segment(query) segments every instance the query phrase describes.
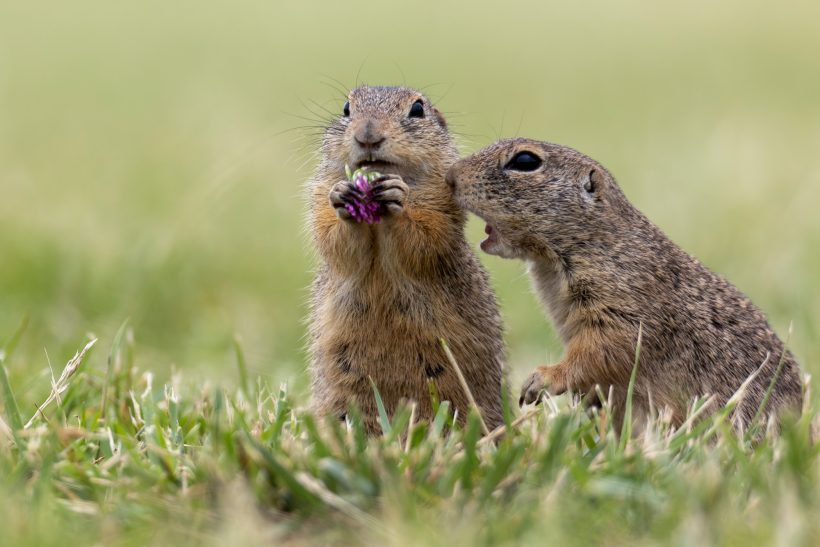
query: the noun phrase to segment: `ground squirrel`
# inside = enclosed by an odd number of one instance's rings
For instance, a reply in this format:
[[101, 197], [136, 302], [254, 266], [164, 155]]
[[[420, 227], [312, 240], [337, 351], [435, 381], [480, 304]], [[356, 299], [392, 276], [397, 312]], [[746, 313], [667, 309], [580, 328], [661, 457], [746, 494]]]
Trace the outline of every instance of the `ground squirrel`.
[[799, 367], [758, 308], [734, 286], [678, 247], [630, 203], [609, 172], [591, 158], [567, 147], [525, 139], [503, 140], [455, 164], [447, 176], [459, 204], [486, 221], [488, 238], [480, 244], [486, 253], [527, 261], [535, 289], [552, 318], [565, 345], [565, 356], [556, 366], [539, 367], [523, 384], [520, 403], [535, 402], [543, 388], [556, 395], [568, 390], [583, 394], [598, 385], [613, 387], [614, 402], [623, 401], [635, 359], [639, 324], [643, 332], [635, 394], [636, 409], [645, 411], [650, 406], [671, 409], [673, 422], [680, 424], [695, 396], [714, 395], [714, 405], [725, 404], [747, 378], [760, 368], [734, 415], [745, 425], [755, 416], [782, 360], [782, 366], [767, 404], [767, 413], [786, 407], [798, 409], [803, 396]]
[[[313, 287], [309, 323], [313, 407], [319, 414], [343, 417], [352, 403], [360, 407], [369, 430], [378, 431], [377, 410], [371, 377], [391, 415], [401, 400], [418, 402], [417, 415], [422, 420], [431, 418], [432, 407], [428, 379], [434, 379], [439, 400], [449, 400], [462, 419], [469, 411], [468, 399], [438, 341], [446, 338], [490, 429], [502, 423], [502, 390], [504, 349], [500, 317], [488, 277], [464, 237], [465, 212], [457, 206], [445, 181], [446, 171], [459, 157], [443, 116], [421, 93], [407, 88], [362, 86], [352, 91], [340, 115], [326, 127], [318, 169], [310, 183], [310, 226], [320, 261]], [[358, 223], [347, 206], [359, 197], [357, 186], [345, 178], [345, 166], [355, 169], [363, 167], [386, 174], [373, 182], [372, 194], [379, 205], [379, 224]]]

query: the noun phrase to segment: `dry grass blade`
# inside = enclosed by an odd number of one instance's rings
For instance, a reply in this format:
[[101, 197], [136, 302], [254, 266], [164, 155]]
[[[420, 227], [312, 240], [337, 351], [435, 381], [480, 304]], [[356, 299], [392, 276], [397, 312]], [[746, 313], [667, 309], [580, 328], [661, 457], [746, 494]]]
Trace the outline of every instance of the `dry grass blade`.
[[444, 339], [440, 339], [440, 343], [450, 364], [452, 365], [473, 409], [476, 411], [480, 421], [484, 435], [487, 436], [491, 433], [485, 422], [481, 411], [458, 364], [448, 345]]
[[751, 374], [746, 379], [727, 402], [725, 407], [729, 407], [739, 405], [742, 401], [748, 389], [748, 387], [760, 373], [768, 362], [771, 354], [768, 351], [764, 360], [758, 368]]
[[693, 404], [689, 411], [686, 420], [676, 429], [683, 431], [691, 432], [691, 429], [697, 419], [708, 410], [711, 409], [716, 399], [715, 395], [710, 395], [699, 405]]
[[42, 415], [43, 410], [53, 401], [66, 391], [69, 385], [71, 379], [79, 369], [87, 353], [96, 343], [98, 339], [94, 338], [80, 352], [76, 353], [72, 359], [68, 361], [59, 378], [53, 382], [52, 390], [48, 398], [42, 404], [38, 406], [37, 410], [28, 422], [24, 425], [23, 429], [28, 429], [33, 424], [37, 417]]
[[417, 416], [417, 403], [413, 402], [411, 405], [411, 413], [407, 429], [407, 435], [404, 450], [405, 452], [409, 452], [411, 448], [412, 434], [413, 429], [415, 425]]
[[[747, 378], [730, 398], [723, 407], [731, 411], [741, 404], [748, 390], [749, 386], [761, 372], [768, 362], [771, 356], [770, 352], [767, 352], [766, 357], [758, 368]], [[740, 427], [740, 423], [737, 417], [733, 416], [732, 420], [733, 426], [737, 428]]]
[[[477, 444], [481, 445], [489, 443], [502, 436], [507, 432], [506, 425], [501, 425], [480, 439]], [[529, 420], [541, 412], [541, 408], [531, 408], [529, 411], [515, 419], [511, 424], [514, 429]]]
[[787, 336], [776, 368], [772, 378], [756, 412], [751, 422], [752, 427], [756, 427], [758, 423], [758, 420], [764, 413], [769, 400], [774, 390], [774, 388], [782, 372], [785, 363], [785, 359], [789, 344], [791, 340], [793, 332], [793, 323], [790, 322]]

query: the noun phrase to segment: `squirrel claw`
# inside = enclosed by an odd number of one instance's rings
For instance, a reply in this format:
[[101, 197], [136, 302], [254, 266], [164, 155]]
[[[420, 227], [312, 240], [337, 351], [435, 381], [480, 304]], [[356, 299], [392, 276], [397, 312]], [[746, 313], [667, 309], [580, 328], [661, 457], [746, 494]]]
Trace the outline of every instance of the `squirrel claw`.
[[361, 191], [351, 181], [340, 181], [333, 186], [330, 192], [329, 197], [330, 202], [336, 211], [338, 217], [344, 220], [353, 220], [353, 216], [350, 212], [348, 206], [363, 195]]
[[544, 392], [548, 392], [552, 395], [559, 395], [566, 390], [560, 386], [555, 374], [556, 367], [539, 366], [523, 383], [519, 400], [519, 407], [525, 404], [540, 403]]
[[385, 175], [378, 178], [373, 181], [373, 190], [374, 200], [382, 204], [389, 214], [400, 214], [403, 210], [405, 201], [409, 192], [409, 186], [397, 175]]
[[541, 400], [541, 395], [545, 388], [545, 384], [543, 378], [539, 372], [535, 371], [523, 383], [519, 400], [519, 406], [522, 406], [526, 404], [539, 403]]

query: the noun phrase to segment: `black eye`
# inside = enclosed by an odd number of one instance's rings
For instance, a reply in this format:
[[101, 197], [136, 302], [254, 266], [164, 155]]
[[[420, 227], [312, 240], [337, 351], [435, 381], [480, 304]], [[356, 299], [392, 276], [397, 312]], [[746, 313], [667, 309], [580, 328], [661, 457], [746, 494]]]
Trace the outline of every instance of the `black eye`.
[[419, 100], [415, 101], [411, 107], [409, 113], [409, 117], [424, 118], [424, 112], [423, 101], [419, 99]]
[[345, 117], [349, 117], [350, 115], [350, 107], [349, 102], [345, 102], [345, 103], [343, 107], [343, 113]]
[[517, 154], [505, 165], [504, 169], [528, 172], [538, 169], [542, 165], [542, 160], [532, 153], [524, 151]]

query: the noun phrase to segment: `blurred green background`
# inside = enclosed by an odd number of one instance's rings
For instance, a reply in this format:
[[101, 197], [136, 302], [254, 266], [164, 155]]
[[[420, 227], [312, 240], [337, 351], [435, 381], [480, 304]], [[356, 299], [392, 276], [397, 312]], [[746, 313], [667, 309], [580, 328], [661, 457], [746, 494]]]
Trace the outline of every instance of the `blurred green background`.
[[[31, 324], [9, 368], [22, 393], [49, 389], [42, 380], [49, 358], [60, 367], [92, 331], [105, 346], [91, 360], [101, 370], [115, 330], [128, 317], [136, 335], [138, 364], [166, 376], [174, 368], [196, 378], [223, 381], [236, 377], [231, 339], [239, 335], [252, 371], [306, 390], [303, 319], [314, 260], [304, 225], [304, 184], [315, 164], [319, 124], [345, 102], [338, 83], [404, 84], [424, 89], [448, 116], [465, 155], [501, 137], [520, 135], [572, 145], [609, 166], [633, 202], [687, 250], [734, 282], [768, 312], [776, 330], [784, 336], [793, 320], [792, 347], [807, 370], [819, 371], [820, 246], [820, 10], [816, 3], [724, 2], [655, 3], [637, 2], [412, 2], [301, 2], [3, 2], [0, 6], [0, 342], [26, 315]], [[562, 347], [532, 296], [522, 264], [483, 256], [503, 307], [514, 384], [535, 364], [558, 359]], [[482, 227], [472, 220], [469, 235], [477, 243]]]

